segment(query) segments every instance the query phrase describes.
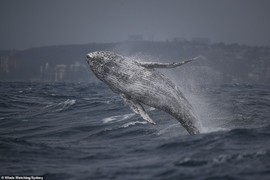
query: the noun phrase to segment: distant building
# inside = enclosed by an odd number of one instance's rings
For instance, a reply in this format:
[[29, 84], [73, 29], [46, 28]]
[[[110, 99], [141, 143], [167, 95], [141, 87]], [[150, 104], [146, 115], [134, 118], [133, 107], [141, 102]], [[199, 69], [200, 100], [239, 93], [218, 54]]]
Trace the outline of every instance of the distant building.
[[67, 65], [61, 64], [57, 65], [55, 67], [55, 81], [63, 81], [65, 75], [67, 70]]
[[75, 62], [74, 64], [70, 64], [69, 67], [71, 72], [76, 72], [81, 71], [84, 67], [85, 69], [85, 65], [79, 62]]
[[129, 37], [128, 41], [143, 41], [143, 35], [139, 34], [135, 35], [129, 35]]
[[8, 73], [9, 71], [9, 60], [8, 56], [3, 56], [1, 57], [0, 58], [0, 72]]
[[54, 70], [56, 70], [52, 67], [50, 65], [47, 61], [44, 65], [41, 65], [39, 71], [40, 69], [40, 79], [43, 81], [54, 81], [55, 77]]
[[194, 37], [194, 39], [193, 37], [191, 41], [195, 43], [206, 44], [210, 44], [211, 42], [209, 38], [199, 37]]

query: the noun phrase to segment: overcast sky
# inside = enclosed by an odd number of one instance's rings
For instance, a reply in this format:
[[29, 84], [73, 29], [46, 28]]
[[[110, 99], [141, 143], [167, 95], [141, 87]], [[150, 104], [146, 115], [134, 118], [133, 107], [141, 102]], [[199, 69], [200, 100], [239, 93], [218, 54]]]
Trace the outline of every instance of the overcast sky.
[[25, 49], [33, 47], [48, 45], [80, 44], [92, 42], [116, 42], [126, 40], [129, 35], [142, 34], [145, 40], [151, 40], [160, 41], [171, 40], [175, 37], [183, 37], [189, 39], [193, 37], [209, 37], [212, 42], [238, 43], [252, 45], [270, 45], [270, 0], [45, 0], [0, 0], [0, 49]]

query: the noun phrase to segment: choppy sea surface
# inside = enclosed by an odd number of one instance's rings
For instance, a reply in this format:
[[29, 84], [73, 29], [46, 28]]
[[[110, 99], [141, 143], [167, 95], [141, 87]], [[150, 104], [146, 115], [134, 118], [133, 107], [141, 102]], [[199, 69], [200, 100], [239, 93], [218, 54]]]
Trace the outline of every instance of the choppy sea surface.
[[1, 82], [0, 87], [0, 175], [35, 175], [44, 176], [46, 180], [51, 179], [121, 179], [125, 180], [140, 179], [185, 179], [189, 180], [196, 179], [212, 180], [217, 179], [266, 179], [270, 179], [270, 85], [229, 84], [221, 85], [214, 87], [202, 87], [199, 91], [195, 91], [185, 94], [192, 104], [203, 125], [204, 132], [199, 135], [188, 135], [185, 129], [171, 116], [159, 110], [149, 107], [145, 108], [157, 125], [148, 124], [140, 117], [132, 112], [129, 107], [125, 105], [119, 96], [115, 94], [106, 86], [102, 84], [72, 83], [15, 83]]

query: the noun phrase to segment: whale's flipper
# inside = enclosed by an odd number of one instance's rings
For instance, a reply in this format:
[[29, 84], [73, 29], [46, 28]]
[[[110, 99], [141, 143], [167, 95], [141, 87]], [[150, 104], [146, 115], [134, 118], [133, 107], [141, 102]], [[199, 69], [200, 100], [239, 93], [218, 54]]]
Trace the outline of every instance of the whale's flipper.
[[151, 62], [139, 62], [140, 65], [147, 68], [174, 68], [182, 65], [187, 63], [191, 61], [193, 61], [193, 59], [188, 60], [177, 63], [173, 62], [174, 63], [167, 63]]
[[142, 66], [148, 68], [174, 68], [185, 64], [194, 60], [195, 60], [201, 56], [199, 56], [191, 59], [176, 63], [175, 62], [171, 63], [167, 63], [153, 62], [137, 62]]
[[124, 100], [136, 114], [139, 114], [143, 119], [152, 124], [156, 124], [149, 116], [145, 111], [142, 105], [137, 102], [135, 102], [128, 98], [123, 94], [121, 94], [121, 96]]

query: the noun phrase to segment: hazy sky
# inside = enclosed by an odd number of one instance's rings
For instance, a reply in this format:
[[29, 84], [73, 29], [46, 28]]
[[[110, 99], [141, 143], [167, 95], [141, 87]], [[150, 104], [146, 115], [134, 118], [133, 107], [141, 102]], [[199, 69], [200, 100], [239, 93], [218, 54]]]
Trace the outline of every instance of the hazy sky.
[[126, 40], [129, 35], [138, 34], [142, 34], [145, 40], [171, 40], [175, 37], [183, 37], [189, 39], [193, 37], [209, 37], [212, 42], [217, 42], [236, 43], [254, 45], [270, 45], [270, 0], [42, 0], [0, 0], [0, 49], [23, 49], [40, 46], [48, 45], [79, 44], [93, 42], [114, 42]]

